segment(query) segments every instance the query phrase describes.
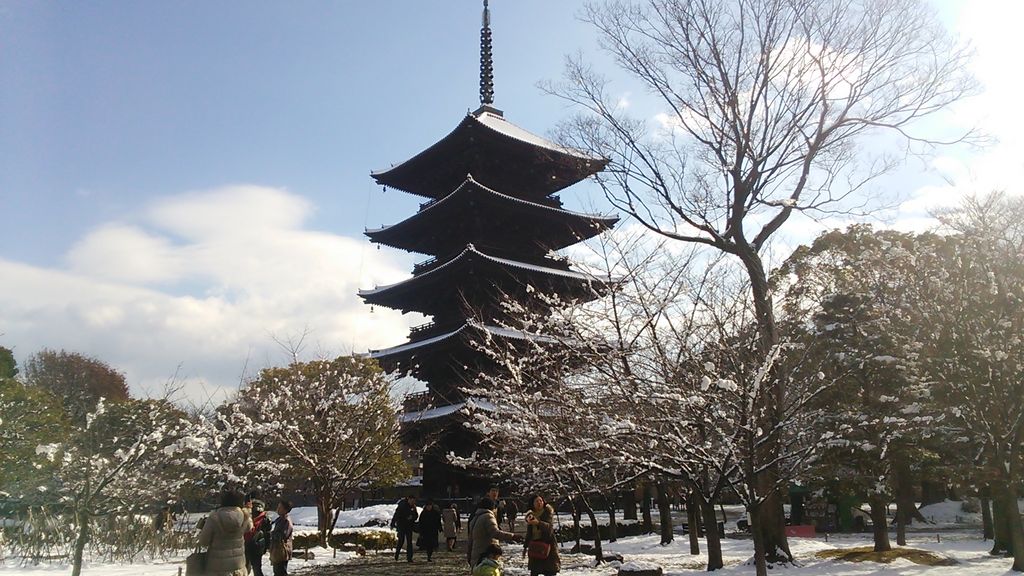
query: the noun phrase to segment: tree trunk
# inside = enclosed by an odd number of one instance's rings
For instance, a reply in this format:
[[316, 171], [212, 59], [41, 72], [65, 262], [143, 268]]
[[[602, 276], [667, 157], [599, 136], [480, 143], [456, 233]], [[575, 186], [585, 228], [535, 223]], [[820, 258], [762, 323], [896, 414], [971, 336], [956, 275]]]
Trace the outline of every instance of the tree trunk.
[[1002, 513], [1006, 540], [1005, 546], [1014, 559], [1012, 570], [1024, 573], [1024, 528], [1018, 506], [1015, 490], [1005, 481], [1000, 481], [994, 488], [993, 493], [995, 510], [1002, 509]]
[[[752, 532], [759, 534], [766, 564], [787, 563], [793, 560], [785, 533], [785, 517], [782, 500], [778, 493], [779, 470], [777, 465], [769, 465], [753, 480], [757, 494], [764, 497], [763, 503], [758, 506], [757, 520], [750, 518]], [[749, 277], [759, 339], [759, 360], [765, 363], [780, 341], [767, 277], [762, 260], [754, 249], [746, 244], [739, 246], [736, 254], [744, 265]], [[774, 366], [769, 372], [764, 383], [765, 394], [758, 398], [758, 408], [764, 408], [763, 412], [755, 412], [752, 417], [762, 420], [761, 427], [765, 430], [777, 429], [785, 403], [785, 390], [778, 366]], [[757, 469], [765, 462], [772, 462], [781, 450], [778, 436], [768, 442], [752, 457], [756, 459], [752, 468]]]
[[331, 512], [331, 499], [330, 495], [320, 492], [317, 495], [318, 537], [319, 535], [320, 546], [327, 547], [328, 535], [330, 531], [333, 518]]
[[651, 512], [652, 500], [650, 496], [650, 491], [648, 486], [645, 482], [642, 486], [641, 512], [642, 514], [643, 529], [644, 533], [648, 534], [653, 533], [653, 521]]
[[570, 498], [569, 502], [572, 508], [573, 530], [575, 537], [575, 550], [580, 550], [581, 542], [581, 522], [580, 524], [581, 515], [576, 498]]
[[922, 501], [922, 505], [926, 505], [938, 503], [945, 501], [946, 491], [944, 484], [926, 480], [921, 480]]
[[873, 525], [874, 552], [886, 552], [892, 550], [889, 538], [886, 511], [886, 503], [882, 497], [878, 495], [873, 495], [869, 497], [870, 513]]
[[983, 496], [979, 498], [981, 510], [983, 526], [983, 538], [985, 541], [993, 539], [994, 535], [993, 530], [993, 520], [992, 516], [991, 503], [988, 497]]
[[897, 544], [906, 547], [906, 529], [912, 518], [912, 513], [918, 513], [913, 498], [913, 485], [909, 466], [903, 453], [899, 453], [896, 458], [895, 469], [896, 532]]
[[609, 539], [608, 537], [609, 542], [616, 542], [617, 538], [616, 503], [614, 497], [607, 499], [606, 506], [609, 517]]
[[90, 520], [88, 513], [81, 511], [76, 511], [75, 516], [78, 532], [73, 551], [73, 567], [71, 576], [80, 576], [82, 568], [84, 549], [89, 537], [89, 532], [90, 528], [89, 524]]
[[993, 533], [993, 546], [989, 553], [993, 555], [1003, 555], [1009, 553], [1012, 547], [1008, 510], [1005, 506], [1004, 492], [1006, 492], [1005, 484], [998, 482], [994, 482], [991, 487], [992, 499]]
[[623, 495], [623, 519], [636, 521], [638, 518], [637, 502], [635, 490], [630, 490]]
[[657, 485], [657, 502], [659, 511], [659, 515], [661, 539], [661, 544], [666, 545], [671, 544], [674, 539], [672, 524], [672, 513], [665, 483], [659, 482]]
[[691, 555], [700, 555], [699, 533], [698, 506], [696, 492], [691, 490], [687, 495], [686, 504], [687, 521]]
[[708, 558], [707, 571], [714, 571], [723, 568], [724, 566], [721, 544], [721, 536], [718, 528], [718, 524], [713, 502], [708, 502], [701, 498], [699, 504], [702, 513]]
[[582, 502], [584, 511], [587, 515], [594, 532], [594, 553], [597, 565], [604, 561], [602, 546], [602, 541], [598, 523], [592, 507], [586, 499], [584, 498]]
[[766, 563], [771, 565], [792, 562], [793, 558], [788, 545], [788, 541], [785, 534], [785, 516], [782, 501], [777, 492], [772, 492], [759, 507], [759, 520], [755, 523], [753, 517], [750, 518], [752, 531], [760, 532], [766, 556], [765, 557]]
[[755, 572], [757, 576], [767, 576], [767, 567], [764, 538], [764, 533], [759, 529], [761, 517], [758, 505], [748, 507], [748, 519], [751, 526], [751, 531], [754, 544], [754, 552]]

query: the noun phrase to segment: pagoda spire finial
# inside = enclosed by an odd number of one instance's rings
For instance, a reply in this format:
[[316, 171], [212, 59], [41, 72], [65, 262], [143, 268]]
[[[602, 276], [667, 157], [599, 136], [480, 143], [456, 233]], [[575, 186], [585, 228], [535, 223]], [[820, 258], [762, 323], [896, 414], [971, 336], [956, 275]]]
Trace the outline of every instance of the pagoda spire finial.
[[482, 106], [488, 106], [493, 104], [494, 94], [493, 71], [492, 42], [490, 26], [490, 13], [488, 4], [488, 0], [483, 0], [483, 7], [481, 37], [480, 72], [480, 101]]

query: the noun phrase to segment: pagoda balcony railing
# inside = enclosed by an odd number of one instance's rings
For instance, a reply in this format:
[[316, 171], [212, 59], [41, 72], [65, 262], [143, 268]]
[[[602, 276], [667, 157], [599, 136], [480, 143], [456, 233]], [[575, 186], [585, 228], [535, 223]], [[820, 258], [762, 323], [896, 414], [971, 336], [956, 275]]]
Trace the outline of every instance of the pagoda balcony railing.
[[437, 265], [439, 261], [438, 257], [435, 256], [419, 263], [415, 264], [413, 268], [413, 274], [417, 275], [430, 269]]
[[433, 403], [433, 394], [429, 391], [422, 391], [407, 394], [403, 401], [403, 411], [407, 413], [420, 411], [428, 409]]
[[437, 326], [435, 322], [430, 322], [415, 326], [410, 329], [410, 339], [414, 340], [417, 339], [417, 336], [423, 336], [431, 331]]

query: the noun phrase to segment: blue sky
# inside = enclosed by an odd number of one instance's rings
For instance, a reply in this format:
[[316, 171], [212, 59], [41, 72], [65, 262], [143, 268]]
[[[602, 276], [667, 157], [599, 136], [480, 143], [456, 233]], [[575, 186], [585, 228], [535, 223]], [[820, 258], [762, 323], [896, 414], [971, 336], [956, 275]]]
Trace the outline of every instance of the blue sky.
[[[420, 200], [397, 192], [381, 193], [368, 172], [405, 159], [450, 131], [467, 111], [477, 108], [480, 5], [478, 0], [347, 2], [182, 1], [174, 2], [0, 2], [0, 241], [0, 345], [14, 348], [19, 360], [45, 346], [80, 351], [104, 359], [125, 372], [135, 391], [151, 392], [174, 376], [192, 398], [224, 393], [260, 367], [287, 361], [276, 341], [296, 340], [306, 331], [305, 355], [330, 354], [397, 344], [417, 318], [365, 307], [354, 292], [407, 276], [414, 257], [372, 247], [361, 234], [364, 227], [393, 223], [412, 213]], [[1014, 186], [1024, 175], [1019, 74], [1021, 42], [1014, 26], [1024, 15], [1016, 1], [935, 2], [947, 25], [977, 47], [976, 72], [987, 88], [983, 97], [964, 104], [951, 122], [976, 122], [1000, 138], [999, 145], [983, 151], [947, 150], [894, 176], [887, 185], [904, 190], [906, 201], [892, 216], [894, 224], [915, 229], [927, 224], [927, 209], [971, 191]], [[559, 77], [565, 55], [579, 51], [615, 75], [597, 49], [593, 30], [575, 19], [581, 1], [493, 0], [497, 106], [514, 122], [541, 135], [572, 112], [561, 100], [540, 93], [536, 82]], [[584, 184], [562, 194], [571, 209], [604, 208]], [[622, 78], [615, 88], [639, 115], [654, 119], [656, 112]]]

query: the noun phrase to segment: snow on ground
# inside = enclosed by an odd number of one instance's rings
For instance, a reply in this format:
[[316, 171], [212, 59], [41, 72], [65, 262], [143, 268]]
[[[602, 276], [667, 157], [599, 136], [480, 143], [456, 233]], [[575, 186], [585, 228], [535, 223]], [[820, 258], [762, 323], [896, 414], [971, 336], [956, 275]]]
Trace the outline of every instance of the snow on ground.
[[[82, 576], [177, 576], [179, 567], [184, 573], [184, 560], [187, 553], [175, 557], [132, 564], [87, 563], [82, 569]], [[70, 565], [56, 564], [34, 566], [19, 566], [15, 564], [5, 563], [0, 565], [0, 576], [45, 576], [71, 573]], [[333, 550], [321, 548], [310, 549], [314, 554], [314, 559], [309, 561], [296, 559], [289, 563], [290, 571], [307, 566], [311, 566], [342, 562], [355, 557], [354, 553], [338, 551], [336, 559]], [[263, 572], [270, 575], [273, 571], [268, 556], [264, 555]]]
[[[960, 502], [945, 502], [921, 508], [924, 516], [934, 521], [935, 525], [916, 525], [908, 537], [910, 546], [944, 555], [956, 560], [958, 565], [946, 567], [925, 567], [900, 559], [890, 564], [841, 562], [820, 559], [815, 556], [818, 551], [871, 545], [871, 534], [832, 534], [826, 543], [824, 536], [813, 538], [791, 538], [790, 543], [799, 565], [779, 571], [787, 576], [869, 576], [918, 575], [926, 572], [930, 576], [962, 575], [993, 576], [1007, 574], [1012, 561], [988, 556], [989, 543], [981, 540], [979, 527], [968, 526], [974, 519], [963, 511]], [[669, 546], [661, 547], [659, 535], [644, 535], [604, 544], [605, 551], [621, 554], [626, 562], [653, 563], [663, 567], [666, 576], [675, 576], [704, 570], [707, 555], [690, 556], [687, 536], [678, 534]], [[185, 554], [178, 557], [129, 565], [87, 564], [83, 576], [175, 576]], [[752, 541], [748, 538], [728, 538], [723, 540], [723, 553], [726, 569], [717, 573], [723, 576], [752, 574]], [[370, 530], [376, 528], [360, 528], [370, 522], [388, 524], [395, 508], [392, 504], [341, 512], [338, 523], [339, 531]], [[564, 554], [562, 576], [614, 576], [619, 566], [614, 562], [593, 568], [591, 559], [585, 556]], [[57, 564], [34, 567], [22, 567], [9, 562], [0, 564], [0, 576], [36, 576], [68, 574], [69, 567]], [[295, 560], [291, 567], [297, 570], [307, 566], [346, 561], [352, 557], [351, 553], [339, 552], [336, 559], [331, 549], [311, 549], [315, 556], [313, 561]], [[316, 509], [310, 508], [295, 508], [292, 514], [298, 533], [316, 530]], [[528, 574], [518, 546], [507, 546], [506, 576], [524, 576]], [[742, 509], [727, 507], [726, 513], [731, 524]], [[601, 514], [598, 518], [599, 523], [607, 523], [607, 515]], [[571, 517], [562, 517], [559, 521], [571, 523]], [[269, 563], [265, 561], [265, 572], [270, 573]]]
[[[388, 526], [396, 508], [395, 504], [385, 504], [350, 510], [341, 511], [335, 528], [345, 528], [362, 527], [370, 525], [383, 526]], [[293, 523], [296, 527], [317, 527], [317, 507], [295, 507], [290, 513]]]
[[[934, 534], [916, 534], [909, 538], [910, 547], [938, 553], [956, 560], [958, 565], [945, 567], [926, 567], [901, 559], [890, 564], [842, 562], [818, 559], [815, 555], [818, 551], [871, 545], [870, 535], [862, 534], [832, 536], [827, 543], [823, 537], [810, 539], [790, 538], [790, 544], [799, 565], [779, 571], [787, 576], [872, 576], [917, 575], [926, 572], [930, 576], [948, 576], [969, 574], [973, 576], [1004, 576], [1012, 563], [1010, 559], [990, 557], [987, 552], [991, 544], [982, 541], [977, 531], [942, 532], [941, 542], [937, 542]], [[605, 551], [620, 553], [626, 562], [654, 564], [662, 567], [666, 576], [676, 576], [704, 570], [707, 555], [690, 556], [687, 537], [677, 537], [671, 545], [662, 548], [658, 534], [623, 539], [615, 543], [605, 544]], [[729, 539], [723, 540], [723, 556], [727, 568], [717, 573], [723, 576], [753, 574], [753, 566], [749, 564], [752, 556], [752, 542], [748, 539]], [[563, 555], [563, 569], [560, 576], [615, 576], [619, 565], [613, 562], [594, 568], [588, 558], [576, 555]], [[506, 576], [525, 576], [529, 573], [518, 553], [506, 559]]]

